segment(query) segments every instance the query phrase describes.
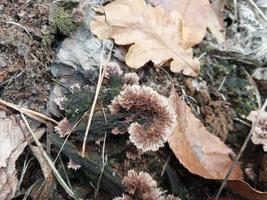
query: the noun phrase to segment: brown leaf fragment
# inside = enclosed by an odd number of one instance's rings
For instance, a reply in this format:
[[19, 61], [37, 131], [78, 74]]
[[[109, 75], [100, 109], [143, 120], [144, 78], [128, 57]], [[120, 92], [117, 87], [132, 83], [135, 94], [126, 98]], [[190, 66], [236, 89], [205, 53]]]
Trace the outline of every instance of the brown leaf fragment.
[[223, 10], [224, 12], [225, 1], [223, 0], [214, 0], [211, 4], [212, 8], [218, 19], [221, 25], [221, 27], [224, 27], [224, 15]]
[[[191, 173], [196, 174], [205, 178], [212, 179], [224, 179], [226, 174], [233, 162], [229, 156], [234, 154], [231, 149], [226, 146], [219, 138], [212, 134], [208, 132], [202, 123], [194, 115], [189, 107], [181, 100], [173, 89], [170, 99], [172, 105], [176, 108], [177, 120], [177, 125], [173, 134], [170, 136], [168, 141], [171, 149], [179, 160]], [[243, 174], [241, 169], [239, 165], [232, 171], [232, 172], [228, 180], [243, 179]]]
[[207, 27], [216, 39], [217, 39], [218, 43], [222, 43], [224, 40], [224, 35], [222, 32], [223, 28], [212, 7], [208, 0], [148, 0], [154, 5], [160, 5], [164, 8], [167, 13], [174, 11], [178, 11], [181, 16], [183, 20], [183, 24], [182, 37], [187, 47], [191, 47], [201, 42], [204, 37], [206, 33]]
[[125, 58], [127, 65], [133, 68], [139, 68], [145, 65], [147, 62], [152, 61], [157, 67], [167, 62], [170, 62], [171, 72], [182, 72], [186, 75], [193, 76], [197, 76], [199, 72], [199, 62], [197, 58], [192, 58], [193, 54], [192, 49], [183, 41], [182, 34], [182, 28], [183, 24], [180, 16], [177, 12], [167, 13], [160, 7], [153, 7], [149, 5], [143, 0], [118, 0], [104, 6], [105, 16], [96, 16], [91, 22], [91, 31], [101, 39], [113, 38], [118, 45], [131, 45]]
[[227, 182], [227, 188], [229, 188], [242, 196], [249, 200], [267, 200], [267, 192], [262, 192], [255, 189], [250, 186], [247, 182], [240, 180], [232, 180]]
[[[20, 125], [18, 121], [16, 120], [14, 116], [6, 116], [6, 111], [0, 110], [0, 150], [0, 200], [11, 200], [14, 195], [17, 189], [18, 180], [17, 180], [15, 164], [16, 161], [28, 143], [29, 138], [30, 134], [27, 132], [22, 130], [23, 124]], [[43, 133], [45, 129], [37, 129], [38, 133]]]

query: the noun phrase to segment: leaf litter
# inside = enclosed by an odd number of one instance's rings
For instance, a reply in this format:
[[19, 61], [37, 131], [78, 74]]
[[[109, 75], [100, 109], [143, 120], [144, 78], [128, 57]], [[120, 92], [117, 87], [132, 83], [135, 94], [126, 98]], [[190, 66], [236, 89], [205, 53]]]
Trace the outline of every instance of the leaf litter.
[[[139, 68], [141, 67], [151, 60], [156, 66], [160, 66], [169, 61], [170, 61], [170, 67], [172, 72], [179, 72], [183, 71], [184, 75], [197, 76], [199, 72], [199, 63], [197, 59], [193, 57], [192, 49], [186, 45], [181, 32], [183, 24], [180, 16], [177, 12], [173, 12], [168, 16], [161, 7], [153, 7], [147, 4], [142, 0], [131, 1], [119, 0], [104, 7], [105, 16], [96, 16], [91, 23], [91, 31], [101, 39], [113, 38], [116, 44], [123, 45], [131, 45], [125, 58], [126, 60], [126, 64], [133, 68]], [[118, 8], [122, 12], [117, 12]]]
[[[90, 198], [94, 196], [98, 199], [131, 199], [140, 198], [146, 200], [151, 199], [207, 199], [216, 195], [216, 191], [219, 187], [218, 182], [222, 181], [234, 162], [242, 141], [238, 137], [245, 137], [249, 128], [247, 122], [242, 119], [242, 114], [255, 109], [247, 99], [242, 99], [245, 94], [233, 87], [231, 92], [236, 92], [240, 99], [231, 99], [235, 96], [229, 92], [229, 86], [234, 83], [243, 84], [242, 80], [237, 73], [237, 79], [233, 81], [231, 72], [224, 73], [232, 63], [213, 56], [205, 44], [214, 45], [221, 45], [225, 38], [229, 41], [229, 35], [224, 35], [224, 30], [229, 31], [228, 26], [224, 27], [223, 21], [233, 11], [227, 2], [202, 0], [198, 1], [178, 0], [136, 0], [93, 1], [66, 1], [35, 5], [29, 2], [19, 10], [35, 8], [27, 15], [18, 12], [18, 17], [12, 18], [14, 22], [5, 24], [5, 28], [16, 30], [23, 35], [23, 44], [16, 43], [16, 39], [8, 37], [8, 42], [0, 47], [4, 52], [0, 58], [0, 66], [5, 69], [1, 71], [0, 80], [9, 84], [3, 96], [6, 100], [15, 100], [9, 83], [21, 75], [10, 61], [19, 55], [17, 62], [21, 65], [30, 54], [34, 58], [24, 65], [28, 67], [37, 60], [44, 61], [40, 54], [51, 55], [51, 49], [34, 54], [20, 50], [18, 54], [9, 46], [29, 48], [29, 39], [34, 39], [37, 44], [48, 35], [52, 35], [58, 40], [64, 40], [60, 46], [50, 43], [58, 48], [51, 69], [53, 76], [58, 79], [49, 99], [47, 113], [62, 120], [57, 127], [53, 127], [44, 120], [39, 121], [46, 124], [49, 135], [47, 148], [43, 145], [47, 138], [42, 138], [40, 143], [50, 156], [61, 159], [52, 169], [63, 173], [68, 182], [67, 187], [73, 185], [81, 198]], [[253, 120], [252, 126], [258, 127], [252, 138], [251, 146], [229, 176], [227, 187], [249, 199], [266, 199], [266, 194], [260, 191], [266, 188], [256, 183], [265, 183], [264, 169], [266, 165], [262, 158], [260, 180], [257, 173], [258, 160], [247, 160], [247, 154], [263, 155], [263, 151], [259, 152], [253, 143], [265, 145], [265, 140], [254, 139], [265, 135], [264, 120], [258, 125]], [[116, 67], [110, 68], [104, 77], [87, 139], [84, 136], [88, 113], [95, 93], [99, 67], [112, 49], [111, 61]], [[40, 163], [45, 179], [45, 189], [39, 194], [41, 198], [49, 194], [69, 199], [63, 190], [54, 190], [54, 181], [51, 171], [40, 153], [33, 147], [36, 156]], [[204, 92], [195, 88], [193, 93], [184, 82], [189, 80], [203, 82], [208, 81], [208, 87]], [[15, 161], [11, 168], [13, 184], [8, 184], [10, 190], [9, 194], [3, 193], [9, 199], [14, 196], [16, 190]], [[24, 99], [23, 105], [29, 106], [32, 100], [31, 93], [25, 88], [15, 97]], [[176, 125], [163, 112], [170, 90], [172, 95], [169, 99], [168, 111], [177, 115]], [[48, 95], [40, 90], [41, 105], [34, 105], [35, 110], [41, 111]], [[159, 131], [167, 125], [176, 126], [168, 138]], [[123, 108], [117, 106], [116, 112], [110, 112], [111, 101], [118, 98]], [[34, 16], [39, 16], [34, 9], [40, 10], [41, 22], [34, 25], [27, 23], [28, 18], [34, 21]], [[135, 88], [129, 97], [139, 97], [136, 101], [121, 94], [128, 88]], [[241, 99], [246, 111], [236, 109], [231, 103], [236, 102]], [[236, 195], [227, 190], [222, 199], [240, 199]], [[85, 156], [81, 157], [78, 151], [84, 139], [86, 143]], [[145, 145], [139, 145], [144, 137], [147, 144], [157, 145], [162, 148], [149, 148]], [[4, 0], [3, 5], [10, 9], [9, 5], [24, 5], [22, 1], [10, 4]], [[57, 16], [56, 29], [51, 26], [53, 16]], [[257, 190], [248, 185], [247, 180], [252, 181]], [[241, 66], [237, 59], [234, 64], [238, 70]], [[16, 105], [17, 111], [29, 111]], [[17, 158], [27, 144], [23, 143], [23, 147], [15, 158]], [[50, 65], [49, 59], [44, 63], [44, 67]], [[35, 195], [37, 185], [30, 194]], [[230, 114], [232, 107], [237, 115]], [[143, 87], [152, 92], [142, 92]], [[20, 148], [21, 143], [16, 145], [12, 148]], [[243, 3], [237, 4], [238, 8], [243, 7]], [[48, 19], [48, 9], [52, 17]], [[133, 178], [127, 180], [127, 174]], [[163, 101], [156, 101], [159, 96]], [[169, 177], [171, 168], [173, 176]], [[3, 7], [0, 3], [0, 14]], [[10, 74], [15, 75], [10, 80]], [[123, 183], [128, 187], [123, 189]], [[98, 185], [96, 189], [91, 185]], [[176, 91], [170, 89], [174, 86]], [[209, 81], [210, 76], [214, 81]]]

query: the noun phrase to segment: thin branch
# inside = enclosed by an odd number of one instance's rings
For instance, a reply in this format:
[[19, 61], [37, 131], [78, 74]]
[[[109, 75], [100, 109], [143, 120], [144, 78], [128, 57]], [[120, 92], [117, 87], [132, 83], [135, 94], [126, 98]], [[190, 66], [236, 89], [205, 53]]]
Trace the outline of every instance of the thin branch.
[[216, 195], [215, 200], [219, 200], [218, 199], [222, 191], [226, 184], [229, 177], [236, 166], [239, 160], [247, 145], [255, 129], [255, 125], [258, 124], [261, 114], [263, 113], [267, 105], [267, 100], [266, 98], [265, 102], [256, 118], [255, 122], [254, 122], [250, 131], [250, 132], [246, 138], [246, 139], [243, 144], [238, 154], [233, 163], [226, 174], [226, 175]]
[[45, 159], [53, 172], [58, 181], [62, 186], [65, 190], [72, 198], [77, 199], [75, 194], [74, 193], [65, 182], [64, 180], [59, 173], [55, 167], [52, 161], [43, 148], [41, 144], [38, 139], [33, 132], [24, 114], [22, 112], [21, 114], [22, 120], [23, 120], [27, 128], [31, 134], [35, 142], [42, 154]]
[[258, 6], [253, 0], [248, 0], [252, 5], [259, 13], [261, 17], [266, 21], [264, 22], [267, 22], [267, 18], [260, 8]]
[[32, 39], [33, 39], [29, 31], [22, 25], [18, 23], [12, 21], [8, 21], [4, 23], [8, 24], [12, 24], [17, 26], [23, 28], [30, 37]]
[[1, 99], [0, 100], [0, 104], [4, 105], [18, 111], [19, 112], [24, 114], [42, 123], [46, 123], [46, 121], [49, 121], [53, 123], [54, 124], [58, 125], [58, 122], [51, 118], [41, 113], [25, 108], [18, 106], [12, 103], [7, 102]]
[[[102, 164], [101, 171], [97, 184], [94, 195], [94, 196], [96, 200], [97, 196], [100, 186], [101, 181], [104, 171], [105, 167], [107, 164], [107, 156], [105, 156], [105, 148], [106, 142], [107, 132], [105, 132], [103, 144], [102, 151]], [[107, 123], [107, 119], [104, 109], [103, 104], [102, 106], [103, 113], [105, 120], [106, 124]]]
[[55, 164], [60, 155], [60, 154], [62, 151], [67, 141], [71, 134], [80, 122], [88, 113], [89, 112], [85, 112], [81, 118], [74, 124], [72, 128], [67, 134], [67, 136], [64, 141], [55, 159], [53, 163]]
[[244, 69], [243, 70], [245, 73], [249, 82], [252, 86], [255, 91], [255, 95], [257, 100], [258, 106], [260, 109], [262, 105], [262, 103], [261, 96], [258, 88], [256, 83], [248, 72]]
[[86, 128], [84, 140], [83, 141], [82, 152], [81, 154], [83, 158], [85, 155], [86, 142], [87, 140], [88, 135], [92, 120], [95, 108], [100, 91], [104, 77], [106, 68], [106, 65], [109, 61], [111, 56], [112, 48], [110, 48], [110, 51], [107, 59], [104, 63], [103, 61], [103, 57], [105, 45], [106, 40], [105, 42], [104, 40], [103, 47], [101, 57], [99, 70], [99, 74], [98, 81], [95, 94], [94, 100], [90, 110], [87, 126]]

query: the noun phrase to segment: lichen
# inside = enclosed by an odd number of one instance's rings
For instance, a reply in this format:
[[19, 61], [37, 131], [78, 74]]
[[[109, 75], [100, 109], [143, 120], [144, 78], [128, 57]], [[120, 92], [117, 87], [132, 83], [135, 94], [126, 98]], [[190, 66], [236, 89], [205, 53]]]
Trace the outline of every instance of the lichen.
[[76, 28], [76, 27], [75, 23], [72, 20], [71, 16], [65, 11], [61, 9], [60, 9], [55, 16], [54, 20], [57, 28], [58, 28], [59, 32], [66, 36], [70, 35]]

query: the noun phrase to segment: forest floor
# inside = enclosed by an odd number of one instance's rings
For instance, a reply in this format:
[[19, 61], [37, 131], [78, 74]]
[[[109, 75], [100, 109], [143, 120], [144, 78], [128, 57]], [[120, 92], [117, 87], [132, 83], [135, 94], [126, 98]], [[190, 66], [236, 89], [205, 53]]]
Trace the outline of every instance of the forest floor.
[[[141, 116], [139, 112], [126, 116], [125, 112], [114, 115], [108, 111], [112, 100], [122, 90], [121, 79], [113, 78], [104, 78], [91, 125], [84, 158], [80, 153], [82, 148], [88, 117], [98, 83], [98, 69], [93, 76], [87, 74], [82, 77], [89, 82], [83, 86], [79, 85], [65, 97], [64, 102], [57, 105], [64, 107], [60, 115], [56, 116], [47, 111], [47, 106], [54, 87], [61, 79], [53, 75], [50, 68], [55, 60], [64, 40], [71, 37], [73, 33], [80, 26], [79, 22], [84, 13], [77, 11], [80, 1], [60, 1], [56, 2], [44, 1], [32, 1], [20, 0], [16, 1], [0, 0], [0, 91], [1, 99], [7, 102], [45, 114], [57, 121], [67, 118], [71, 127], [65, 127], [65, 131], [70, 129], [81, 119], [73, 134], [68, 139], [55, 165], [57, 170], [71, 190], [82, 199], [111, 199], [122, 194], [126, 190], [121, 181], [131, 168], [138, 172], [143, 171], [151, 175], [161, 189], [167, 194], [172, 194], [184, 200], [201, 200], [214, 199], [222, 183], [223, 177], [206, 177], [201, 173], [185, 164], [188, 160], [181, 159], [170, 141], [157, 151], [149, 151], [143, 152], [131, 143], [127, 134], [120, 134], [126, 131], [130, 121], [135, 121], [131, 117]], [[168, 97], [173, 86], [181, 98], [186, 104], [197, 121], [205, 126], [208, 134], [215, 135], [217, 139], [234, 153], [226, 158], [233, 162], [254, 125], [246, 118], [251, 112], [259, 109], [259, 99], [265, 100], [265, 87], [256, 83], [252, 75], [258, 64], [246, 63], [223, 54], [209, 47], [207, 37], [203, 41], [193, 47], [194, 55], [200, 61], [200, 71], [198, 77], [187, 76], [181, 73], [173, 73], [166, 64], [156, 69], [151, 61], [143, 67], [136, 70], [122, 67], [123, 74], [130, 72], [138, 74], [140, 84], [152, 88], [161, 96]], [[16, 177], [21, 181], [12, 199], [72, 199], [56, 178], [44, 173], [46, 164], [40, 167], [40, 161], [28, 145], [16, 161]], [[267, 157], [261, 145], [255, 145], [250, 139], [238, 163], [243, 174], [242, 180], [247, 182], [252, 187], [246, 191], [254, 190], [256, 199], [267, 199], [267, 195], [258, 191], [267, 191]], [[45, 128], [45, 132], [40, 139], [41, 144], [46, 152], [51, 158], [55, 159], [63, 143], [64, 139], [58, 136], [51, 123], [43, 124], [31, 120], [31, 126]], [[252, 199], [239, 184], [236, 190], [225, 187], [219, 199], [223, 200]], [[216, 158], [206, 154], [202, 159], [194, 162], [210, 163]], [[3, 104], [0, 109], [7, 110], [8, 115], [18, 115], [16, 111]], [[225, 23], [228, 27], [235, 22], [225, 15]], [[149, 111], [146, 112], [138, 122], [142, 124], [142, 120], [149, 120]], [[203, 166], [212, 175], [212, 170], [217, 167], [215, 162], [214, 166]], [[189, 121], [189, 126], [196, 121]], [[144, 197], [133, 197], [141, 200]], [[222, 153], [214, 151], [215, 155]], [[5, 189], [0, 186], [0, 192]], [[189, 162], [194, 163], [193, 157]]]

